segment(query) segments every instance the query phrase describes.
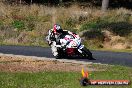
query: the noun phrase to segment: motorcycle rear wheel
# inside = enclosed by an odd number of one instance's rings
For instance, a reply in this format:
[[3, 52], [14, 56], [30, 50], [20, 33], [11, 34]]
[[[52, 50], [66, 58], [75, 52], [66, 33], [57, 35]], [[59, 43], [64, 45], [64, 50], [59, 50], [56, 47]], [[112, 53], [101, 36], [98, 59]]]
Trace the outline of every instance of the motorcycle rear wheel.
[[65, 57], [64, 51], [60, 48], [57, 49], [58, 55], [57, 54], [56, 59], [61, 59]]

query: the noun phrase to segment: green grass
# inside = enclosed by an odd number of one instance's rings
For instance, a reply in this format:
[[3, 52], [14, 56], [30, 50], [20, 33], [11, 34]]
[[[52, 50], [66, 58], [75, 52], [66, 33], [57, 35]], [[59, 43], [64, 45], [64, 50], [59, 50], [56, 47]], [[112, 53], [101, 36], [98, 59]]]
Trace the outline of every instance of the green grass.
[[[0, 72], [0, 88], [84, 88], [80, 86], [78, 78], [79, 80], [81, 77], [81, 73], [79, 72], [47, 72], [29, 73], [23, 73], [19, 72], [15, 73], [5, 72]], [[90, 72], [91, 75], [88, 77], [91, 79], [121, 79], [132, 80], [132, 68], [125, 67], [119, 66], [112, 66], [108, 67], [107, 65], [108, 69], [106, 71], [102, 71]], [[125, 86], [88, 86], [85, 88], [132, 88], [132, 85], [127, 85]], [[95, 67], [99, 66], [97, 65], [93, 66]]]

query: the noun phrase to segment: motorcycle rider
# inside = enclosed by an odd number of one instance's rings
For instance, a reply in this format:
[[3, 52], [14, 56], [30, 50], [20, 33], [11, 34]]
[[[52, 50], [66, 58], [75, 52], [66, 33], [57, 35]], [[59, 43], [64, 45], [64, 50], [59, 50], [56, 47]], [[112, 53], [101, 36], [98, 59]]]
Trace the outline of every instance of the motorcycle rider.
[[72, 35], [74, 39], [77, 38], [78, 38], [80, 37], [76, 34], [67, 30], [63, 30], [60, 25], [56, 24], [55, 24], [53, 28], [53, 33], [55, 37], [57, 44], [59, 44], [59, 40], [63, 38], [64, 38], [65, 35]]
[[[71, 32], [67, 30], [63, 30], [59, 24], [56, 24], [52, 27], [54, 28], [49, 30], [49, 35], [51, 36], [47, 37], [47, 40], [51, 40], [51, 42], [49, 42], [49, 44], [51, 47], [53, 55], [58, 59], [59, 58], [61, 58], [58, 52], [57, 51], [57, 47], [55, 46], [60, 45], [61, 45], [60, 40], [61, 39], [65, 38], [66, 35], [71, 35], [73, 40], [74, 39], [77, 40], [75, 39], [80, 40], [81, 43], [81, 40], [79, 36], [80, 35], [78, 35], [75, 33]], [[89, 54], [89, 59], [95, 59], [92, 57], [92, 53], [87, 49], [87, 50]], [[70, 39], [66, 38], [67, 42], [68, 41], [65, 46], [62, 47], [65, 48], [67, 44], [68, 45], [70, 43]]]
[[[66, 34], [67, 35], [72, 35], [74, 39], [80, 38], [78, 35], [72, 32], [65, 30], [63, 30], [59, 24], [54, 24], [53, 28], [49, 30], [49, 34], [52, 35], [46, 39], [51, 40], [55, 42], [49, 42], [49, 44], [51, 47], [53, 55], [57, 58], [60, 58], [57, 51], [57, 47], [54, 45], [60, 45], [60, 39], [64, 38]], [[67, 43], [64, 47], [68, 44], [69, 43]]]

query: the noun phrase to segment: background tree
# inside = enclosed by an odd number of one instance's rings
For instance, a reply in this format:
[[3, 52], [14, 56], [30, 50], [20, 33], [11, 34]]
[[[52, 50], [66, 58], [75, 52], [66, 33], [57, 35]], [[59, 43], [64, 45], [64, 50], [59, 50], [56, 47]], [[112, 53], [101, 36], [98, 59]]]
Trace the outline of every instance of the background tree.
[[102, 0], [102, 10], [104, 13], [107, 9], [109, 5], [109, 0]]

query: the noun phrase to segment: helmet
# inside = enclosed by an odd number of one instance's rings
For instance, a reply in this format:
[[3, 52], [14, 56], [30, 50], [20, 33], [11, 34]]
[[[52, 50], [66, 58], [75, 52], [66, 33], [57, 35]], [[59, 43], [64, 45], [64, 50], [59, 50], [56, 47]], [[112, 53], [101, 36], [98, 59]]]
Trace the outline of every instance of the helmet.
[[56, 24], [55, 24], [53, 28], [54, 33], [61, 33], [63, 31], [60, 25]]

